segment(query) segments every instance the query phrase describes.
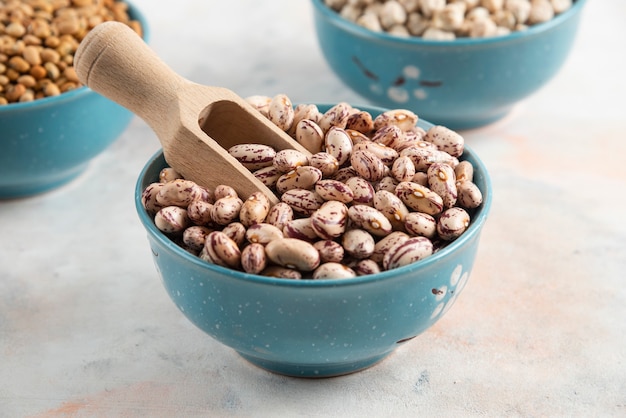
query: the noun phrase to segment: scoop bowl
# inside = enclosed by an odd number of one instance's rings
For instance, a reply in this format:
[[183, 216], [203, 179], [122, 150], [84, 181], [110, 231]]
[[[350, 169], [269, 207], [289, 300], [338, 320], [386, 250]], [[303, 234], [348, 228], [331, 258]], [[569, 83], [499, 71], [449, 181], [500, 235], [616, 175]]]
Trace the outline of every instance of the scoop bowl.
[[[136, 183], [135, 202], [139, 218], [146, 231], [155, 266], [167, 293], [183, 315], [209, 336], [231, 348], [253, 364], [279, 374], [303, 377], [326, 377], [352, 373], [372, 366], [437, 322], [451, 307], [460, 295], [469, 278], [477, 253], [480, 235], [490, 210], [492, 195], [491, 181], [485, 166], [471, 149], [466, 148], [463, 158], [472, 162], [475, 170], [474, 180], [484, 195], [483, 204], [474, 215], [471, 225], [462, 236], [432, 256], [408, 266], [372, 275], [348, 279], [314, 280], [289, 280], [249, 274], [208, 263], [184, 250], [156, 228], [151, 217], [142, 206], [141, 193], [149, 184], [158, 180], [160, 170], [167, 166], [161, 151], [147, 162]], [[359, 106], [375, 116], [383, 109]], [[420, 120], [419, 125], [427, 129], [431, 124]], [[330, 107], [320, 104], [319, 108], [323, 113]]]

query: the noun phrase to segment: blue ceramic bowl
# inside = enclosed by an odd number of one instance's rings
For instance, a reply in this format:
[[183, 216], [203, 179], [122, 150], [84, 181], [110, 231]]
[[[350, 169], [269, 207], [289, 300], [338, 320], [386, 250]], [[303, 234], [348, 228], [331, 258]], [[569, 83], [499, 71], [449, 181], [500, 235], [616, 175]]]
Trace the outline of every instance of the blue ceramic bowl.
[[500, 119], [510, 111], [515, 104], [539, 89], [557, 74], [570, 52], [578, 27], [585, 0], [576, 0], [572, 8], [548, 22], [534, 26], [525, 31], [499, 37], [478, 39], [462, 38], [452, 41], [440, 41], [424, 40], [418, 37], [402, 38], [365, 29], [341, 17], [334, 11], [325, 6], [323, 0], [312, 0], [315, 28], [321, 50], [330, 67], [346, 85], [375, 105], [390, 108], [398, 107], [411, 109], [432, 123], [445, 125], [453, 129], [465, 129], [481, 126]]
[[[181, 312], [195, 325], [210, 336], [233, 349], [250, 362], [267, 370], [285, 375], [307, 377], [329, 377], [358, 371], [373, 365], [393, 352], [396, 348], [428, 329], [448, 311], [460, 294], [469, 278], [478, 248], [480, 234], [490, 211], [492, 196], [491, 182], [486, 168], [471, 149], [466, 148], [463, 158], [472, 162], [475, 169], [475, 182], [484, 195], [484, 202], [473, 216], [472, 224], [462, 236], [432, 256], [408, 266], [372, 275], [348, 279], [318, 280], [294, 280], [265, 277], [232, 270], [208, 263], [182, 249], [156, 228], [151, 217], [142, 206], [141, 193], [149, 184], [158, 180], [160, 170], [167, 166], [161, 151], [152, 157], [142, 171], [136, 184], [135, 199], [136, 209], [147, 234], [156, 268], [169, 295]], [[362, 106], [375, 116], [381, 110]], [[421, 127], [429, 128], [430, 124], [420, 120]], [[323, 112], [329, 107], [318, 105]]]
[[[65, 184], [83, 172], [91, 160], [113, 143], [128, 126], [133, 116], [131, 112], [117, 104], [85, 87], [81, 87], [57, 96], [40, 99], [30, 102], [9, 104], [0, 107], [0, 199], [18, 198], [48, 191]], [[140, 21], [144, 34], [144, 39], [148, 39], [148, 28], [146, 20], [137, 8], [129, 4], [129, 13], [134, 20]]]

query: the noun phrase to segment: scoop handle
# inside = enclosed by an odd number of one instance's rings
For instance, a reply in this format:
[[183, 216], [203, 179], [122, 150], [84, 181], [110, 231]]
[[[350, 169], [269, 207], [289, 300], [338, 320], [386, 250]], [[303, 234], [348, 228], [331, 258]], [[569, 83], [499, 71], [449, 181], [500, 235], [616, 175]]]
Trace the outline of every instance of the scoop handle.
[[132, 111], [152, 126], [160, 123], [171, 113], [167, 110], [178, 100], [178, 92], [187, 81], [176, 73], [155, 54], [137, 33], [125, 24], [115, 21], [108, 21], [95, 26], [80, 43], [74, 58], [74, 65], [79, 80], [86, 86]]

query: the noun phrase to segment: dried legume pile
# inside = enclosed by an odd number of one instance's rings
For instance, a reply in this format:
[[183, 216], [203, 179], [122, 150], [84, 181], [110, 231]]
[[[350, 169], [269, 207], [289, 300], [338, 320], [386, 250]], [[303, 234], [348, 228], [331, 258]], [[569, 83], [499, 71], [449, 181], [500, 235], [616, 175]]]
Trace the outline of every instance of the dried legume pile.
[[171, 168], [162, 169], [159, 181], [150, 184], [142, 193], [142, 202], [158, 228], [188, 251], [211, 263], [255, 274], [292, 279], [346, 278], [376, 273], [400, 267], [428, 257], [463, 234], [470, 224], [471, 216], [482, 203], [482, 193], [473, 182], [473, 165], [463, 160], [464, 140], [461, 135], [443, 126], [434, 126], [426, 131], [417, 126], [418, 116], [411, 111], [402, 109], [389, 110], [375, 117], [346, 103], [339, 103], [323, 113], [313, 103], [294, 106], [286, 95], [253, 96], [246, 100], [311, 152], [310, 156], [295, 150], [275, 150], [267, 145], [253, 144], [235, 145], [227, 151], [281, 198], [273, 208], [264, 193], [256, 192], [244, 201], [226, 184], [210, 190], [183, 178]]
[[571, 7], [574, 0], [386, 0], [324, 0], [326, 5], [336, 11], [343, 17], [373, 31], [384, 32], [403, 37], [415, 36], [433, 40], [451, 40], [464, 37], [487, 37], [505, 35], [515, 31], [525, 30], [530, 26], [548, 21]]
[[130, 18], [128, 14], [128, 5], [122, 1], [104, 0], [4, 0], [0, 2], [0, 105], [19, 102], [26, 102], [50, 96], [55, 96], [81, 86], [73, 67], [74, 54], [80, 42], [93, 27], [102, 22], [114, 20], [127, 24], [141, 36], [142, 30], [140, 23]]

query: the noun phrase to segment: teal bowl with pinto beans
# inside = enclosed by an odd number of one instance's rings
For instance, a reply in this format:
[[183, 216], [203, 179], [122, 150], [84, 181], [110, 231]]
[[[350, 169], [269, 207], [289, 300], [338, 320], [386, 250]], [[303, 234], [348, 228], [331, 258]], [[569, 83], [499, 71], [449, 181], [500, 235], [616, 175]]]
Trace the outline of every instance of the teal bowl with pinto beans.
[[[0, 106], [0, 199], [21, 198], [53, 190], [66, 184], [87, 170], [90, 162], [116, 141], [126, 129], [134, 116], [131, 112], [114, 102], [94, 92], [87, 87], [83, 86], [56, 95], [23, 102], [14, 102]], [[148, 40], [149, 32], [148, 24], [145, 18], [137, 8], [128, 2], [128, 14], [130, 19], [137, 21], [141, 25], [144, 39]]]
[[[329, 377], [360, 371], [378, 363], [399, 347], [427, 330], [446, 314], [460, 296], [471, 274], [478, 249], [481, 232], [490, 212], [492, 197], [491, 181], [486, 168], [474, 151], [467, 147], [460, 160], [469, 160], [474, 166], [474, 182], [482, 192], [484, 202], [472, 213], [470, 226], [461, 236], [430, 256], [412, 264], [374, 274], [338, 279], [286, 279], [251, 274], [210, 263], [189, 252], [155, 226], [154, 215], [147, 212], [142, 201], [143, 192], [147, 186], [159, 181], [161, 170], [168, 166], [161, 151], [155, 154], [143, 168], [136, 184], [135, 203], [138, 216], [147, 234], [150, 250], [159, 276], [171, 300], [185, 317], [210, 337], [231, 348], [251, 363], [271, 372], [298, 377]], [[381, 109], [360, 107], [375, 116]], [[418, 125], [427, 129], [431, 125], [421, 120]], [[433, 335], [425, 335], [421, 338], [436, 339]], [[329, 106], [318, 105], [324, 112]]]
[[497, 121], [509, 113], [515, 105], [543, 87], [558, 74], [572, 50], [586, 0], [575, 0], [569, 9], [548, 21], [530, 26], [525, 30], [492, 37], [458, 37], [452, 40], [425, 39], [420, 36], [402, 37], [368, 29], [347, 19], [326, 5], [324, 0], [311, 0], [316, 35], [321, 52], [331, 69], [344, 84], [374, 105], [389, 108], [401, 107], [413, 110], [426, 120], [457, 130], [475, 128]]

